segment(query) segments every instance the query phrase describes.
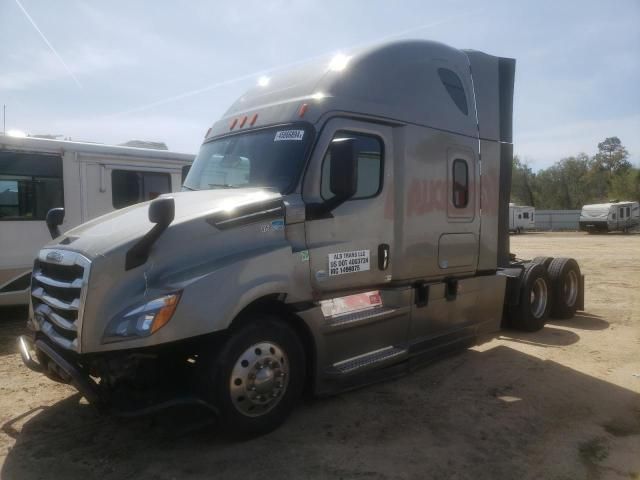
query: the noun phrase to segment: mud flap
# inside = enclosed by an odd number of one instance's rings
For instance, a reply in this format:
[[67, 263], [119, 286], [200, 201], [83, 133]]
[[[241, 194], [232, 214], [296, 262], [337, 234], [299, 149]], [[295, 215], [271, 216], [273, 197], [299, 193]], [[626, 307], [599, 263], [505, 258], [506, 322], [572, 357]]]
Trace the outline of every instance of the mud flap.
[[585, 281], [585, 277], [582, 273], [580, 276], [579, 283], [579, 289], [577, 301], [577, 310], [582, 311], [584, 311], [585, 287], [584, 289]]

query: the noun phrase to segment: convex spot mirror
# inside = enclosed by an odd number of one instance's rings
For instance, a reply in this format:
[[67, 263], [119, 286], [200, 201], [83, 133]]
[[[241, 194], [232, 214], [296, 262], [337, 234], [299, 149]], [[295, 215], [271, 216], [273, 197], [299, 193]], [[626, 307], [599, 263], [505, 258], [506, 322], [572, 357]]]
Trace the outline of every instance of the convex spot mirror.
[[337, 199], [344, 201], [354, 196], [357, 190], [358, 165], [355, 147], [355, 140], [351, 138], [339, 138], [333, 140], [330, 147], [330, 189]]

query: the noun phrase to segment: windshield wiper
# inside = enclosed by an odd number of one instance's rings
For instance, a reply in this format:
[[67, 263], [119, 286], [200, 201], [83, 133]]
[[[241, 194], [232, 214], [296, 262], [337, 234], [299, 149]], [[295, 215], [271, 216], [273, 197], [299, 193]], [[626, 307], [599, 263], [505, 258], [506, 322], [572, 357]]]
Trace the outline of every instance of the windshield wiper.
[[186, 185], [182, 185], [182, 188], [192, 191], [197, 191], [197, 189], [190, 187]]

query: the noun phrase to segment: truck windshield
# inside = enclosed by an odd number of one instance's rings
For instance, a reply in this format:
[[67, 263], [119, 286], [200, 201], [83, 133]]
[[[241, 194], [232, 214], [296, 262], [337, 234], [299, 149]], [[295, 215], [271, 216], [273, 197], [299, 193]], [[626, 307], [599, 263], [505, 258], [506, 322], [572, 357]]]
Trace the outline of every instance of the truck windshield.
[[201, 190], [227, 188], [264, 187], [276, 189], [281, 193], [288, 193], [293, 187], [302, 167], [312, 135], [309, 128], [297, 125], [293, 126], [283, 126], [255, 131], [218, 139], [203, 144], [184, 182], [184, 188], [188, 190]]

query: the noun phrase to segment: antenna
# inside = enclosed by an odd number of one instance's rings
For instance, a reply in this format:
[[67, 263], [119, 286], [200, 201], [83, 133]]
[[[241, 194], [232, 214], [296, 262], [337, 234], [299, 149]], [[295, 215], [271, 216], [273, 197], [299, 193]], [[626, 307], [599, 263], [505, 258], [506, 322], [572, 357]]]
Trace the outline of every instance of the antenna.
[[6, 135], [6, 104], [3, 104], [3, 135]]

